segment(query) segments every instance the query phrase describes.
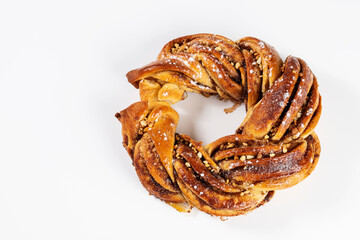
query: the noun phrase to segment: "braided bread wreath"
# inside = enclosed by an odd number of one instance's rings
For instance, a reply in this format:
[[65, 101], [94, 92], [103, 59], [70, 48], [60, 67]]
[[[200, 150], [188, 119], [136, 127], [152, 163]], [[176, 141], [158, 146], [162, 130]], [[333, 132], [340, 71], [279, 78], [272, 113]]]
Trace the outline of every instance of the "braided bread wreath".
[[[247, 213], [269, 201], [274, 196], [274, 191], [291, 187], [303, 180], [314, 170], [320, 156], [320, 144], [317, 136], [313, 130], [317, 124], [321, 113], [321, 97], [319, 93], [317, 80], [307, 64], [302, 59], [290, 56], [283, 62], [274, 48], [261, 40], [251, 37], [245, 37], [235, 42], [222, 36], [209, 34], [195, 34], [174, 39], [165, 45], [158, 56], [157, 60], [143, 67], [130, 71], [127, 75], [128, 81], [140, 90], [140, 100], [114, 116], [122, 123], [123, 144], [130, 156], [140, 181], [150, 194], [164, 201], [180, 211], [190, 211], [193, 206], [211, 215], [220, 216], [234, 216]], [[205, 146], [186, 135], [175, 132], [180, 115], [170, 106], [186, 97], [186, 91], [196, 92], [205, 96], [218, 95], [220, 99], [229, 99], [237, 105], [244, 101], [247, 111], [247, 115], [235, 134], [223, 137]]]

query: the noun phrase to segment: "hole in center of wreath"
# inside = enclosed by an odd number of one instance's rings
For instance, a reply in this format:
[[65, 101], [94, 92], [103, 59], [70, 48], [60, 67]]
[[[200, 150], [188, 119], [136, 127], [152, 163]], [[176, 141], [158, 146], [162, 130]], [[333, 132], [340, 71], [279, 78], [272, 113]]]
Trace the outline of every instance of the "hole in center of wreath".
[[204, 145], [210, 143], [223, 136], [234, 134], [236, 130], [240, 125], [246, 116], [245, 106], [243, 102], [234, 112], [227, 114], [223, 110], [233, 106], [233, 102], [224, 100], [220, 101], [217, 96], [214, 96], [207, 98], [199, 94], [188, 92], [188, 97], [184, 100], [177, 103], [172, 106], [179, 114], [180, 118], [176, 131], [181, 134], [185, 134], [197, 141], [202, 141]]

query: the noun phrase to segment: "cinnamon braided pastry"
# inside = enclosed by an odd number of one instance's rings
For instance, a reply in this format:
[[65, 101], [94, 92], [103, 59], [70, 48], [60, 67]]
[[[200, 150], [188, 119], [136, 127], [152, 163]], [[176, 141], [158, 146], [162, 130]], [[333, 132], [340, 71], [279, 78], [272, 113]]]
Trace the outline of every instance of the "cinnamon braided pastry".
[[[140, 90], [141, 101], [133, 104], [115, 115], [122, 124], [123, 144], [132, 159], [138, 176], [143, 186], [153, 195], [171, 205], [180, 211], [189, 211], [193, 206], [211, 215], [222, 216], [234, 216], [247, 213], [269, 201], [274, 196], [274, 191], [290, 187], [300, 182], [314, 170], [320, 155], [320, 144], [314, 129], [319, 120], [321, 112], [321, 97], [319, 93], [317, 80], [307, 64], [302, 59], [290, 56], [283, 62], [274, 48], [259, 39], [249, 37], [243, 38], [235, 42], [222, 36], [209, 34], [196, 34], [175, 39], [166, 44], [155, 61], [143, 67], [130, 71], [127, 75], [128, 81]], [[220, 99], [228, 99], [237, 104], [244, 102], [248, 113], [234, 135], [225, 136], [205, 146], [185, 135], [175, 132], [180, 117], [170, 105], [183, 99], [187, 90], [207, 96], [218, 95]]]

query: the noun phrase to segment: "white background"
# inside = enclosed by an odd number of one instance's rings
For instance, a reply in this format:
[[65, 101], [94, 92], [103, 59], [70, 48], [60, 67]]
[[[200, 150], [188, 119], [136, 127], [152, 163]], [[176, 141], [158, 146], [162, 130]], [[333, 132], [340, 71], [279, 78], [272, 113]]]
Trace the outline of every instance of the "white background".
[[[358, 229], [360, 220], [359, 193], [360, 160], [358, 156], [360, 92], [359, 61], [359, 42], [360, 5], [358, 1], [295, 1], [203, 1], [87, 1], [73, 0], [51, 1], [0, 1], [0, 239], [213, 239], [227, 239], [231, 237], [242, 239], [325, 239], [329, 237], [344, 239], [359, 239]], [[317, 130], [322, 146], [320, 162], [311, 176], [293, 188], [277, 192], [271, 202], [249, 214], [222, 221], [194, 209], [190, 214], [180, 213], [148, 194], [139, 182], [130, 159], [122, 147], [121, 126], [113, 115], [139, 99], [138, 91], [128, 83], [125, 74], [130, 70], [153, 61], [166, 42], [176, 37], [201, 32], [216, 33], [235, 40], [247, 36], [255, 36], [273, 45], [284, 59], [289, 54], [305, 59], [318, 78], [323, 99], [323, 112]], [[178, 130], [206, 143], [233, 132], [245, 116], [243, 107], [228, 116], [222, 110], [232, 104], [191, 94], [188, 99], [175, 105], [181, 116]]]

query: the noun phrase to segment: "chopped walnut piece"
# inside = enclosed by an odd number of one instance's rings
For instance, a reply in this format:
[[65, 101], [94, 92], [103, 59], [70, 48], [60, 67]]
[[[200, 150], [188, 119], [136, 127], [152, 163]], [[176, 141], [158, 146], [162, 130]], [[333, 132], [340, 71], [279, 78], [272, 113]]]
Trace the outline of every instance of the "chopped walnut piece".
[[144, 127], [147, 125], [147, 121], [146, 120], [142, 120], [141, 122], [140, 120], [140, 124], [143, 128]]
[[287, 153], [287, 149], [285, 145], [282, 150], [283, 150], [283, 153]]
[[261, 58], [260, 56], [257, 60], [257, 63], [260, 64], [261, 64]]
[[209, 163], [205, 160], [204, 162], [203, 160], [203, 162], [205, 166], [206, 167], [210, 167]]
[[227, 148], [231, 148], [235, 146], [233, 143], [227, 143], [229, 144], [225, 147]]

